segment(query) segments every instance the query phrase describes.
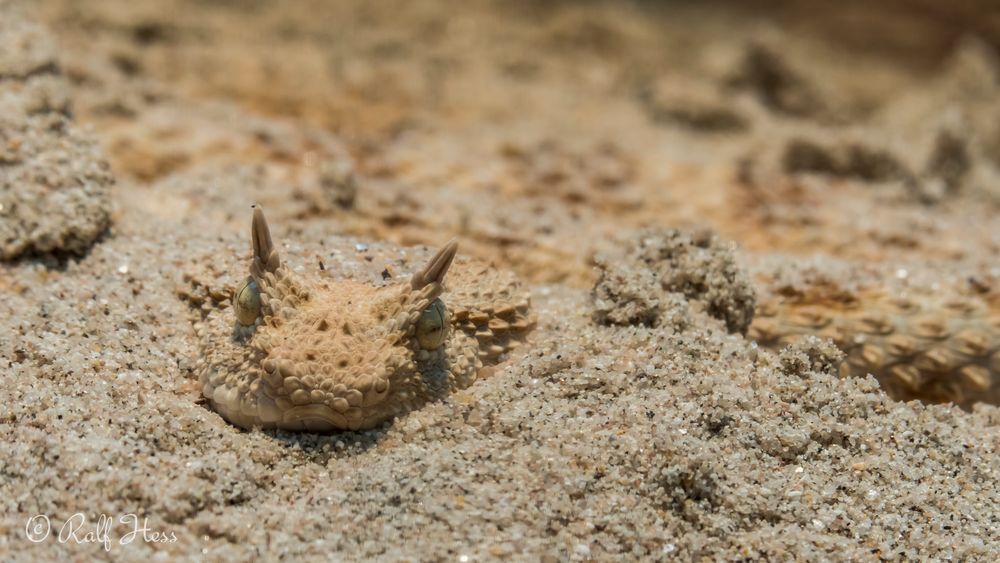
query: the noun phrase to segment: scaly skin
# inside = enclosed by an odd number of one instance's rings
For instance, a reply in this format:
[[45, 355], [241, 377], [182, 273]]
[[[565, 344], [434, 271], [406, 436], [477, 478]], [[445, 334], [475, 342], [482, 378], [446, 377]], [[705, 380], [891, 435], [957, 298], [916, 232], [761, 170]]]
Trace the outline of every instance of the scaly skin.
[[888, 394], [898, 400], [920, 400], [928, 402], [952, 402], [968, 409], [976, 402], [1000, 403], [1000, 309], [995, 302], [979, 296], [954, 294], [946, 298], [931, 292], [911, 292], [906, 298], [891, 295], [882, 290], [874, 289], [851, 294], [818, 288], [810, 293], [766, 302], [759, 306], [747, 337], [766, 347], [779, 347], [807, 333], [831, 338], [848, 356], [841, 370], [843, 375], [863, 376], [869, 373], [876, 377]]
[[[198, 274], [187, 273], [181, 295], [201, 310], [201, 320], [195, 324], [202, 352], [197, 369], [203, 395], [217, 412], [236, 426], [320, 432], [370, 428], [473, 383], [485, 367], [496, 363], [523, 340], [536, 323], [529, 311], [529, 300], [513, 277], [476, 262], [454, 261], [458, 244], [449, 243], [408, 280], [379, 287], [352, 280], [302, 275], [283, 265], [273, 244], [263, 213], [258, 206], [254, 213], [252, 228], [253, 256], [249, 270], [260, 296], [259, 314], [248, 325], [238, 321], [232, 298], [243, 283], [219, 287]], [[422, 341], [417, 323], [438, 297], [446, 304], [445, 331], [439, 341]]]

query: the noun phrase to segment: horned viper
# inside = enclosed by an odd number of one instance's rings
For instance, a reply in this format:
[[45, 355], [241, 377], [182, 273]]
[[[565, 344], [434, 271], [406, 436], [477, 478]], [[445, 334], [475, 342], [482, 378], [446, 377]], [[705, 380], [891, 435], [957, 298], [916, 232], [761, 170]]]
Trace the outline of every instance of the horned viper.
[[473, 383], [482, 372], [522, 342], [535, 323], [527, 296], [514, 277], [480, 262], [456, 260], [458, 245], [452, 240], [407, 279], [397, 277], [383, 284], [334, 277], [329, 270], [297, 271], [281, 260], [261, 207], [253, 209], [249, 274], [232, 284], [201, 271], [186, 272], [180, 293], [198, 312], [195, 327], [201, 349], [196, 369], [204, 398], [227, 421], [244, 428], [256, 427], [315, 432], [367, 429]]
[[758, 305], [748, 336], [762, 346], [778, 348], [808, 334], [829, 338], [847, 355], [841, 369], [841, 375], [864, 376], [871, 373], [891, 397], [898, 400], [919, 400], [932, 403], [951, 402], [968, 409], [978, 402], [1000, 404], [1000, 301], [995, 293], [974, 294], [952, 291], [912, 290], [905, 295], [877, 287], [851, 292], [818, 285], [805, 292], [777, 296]]

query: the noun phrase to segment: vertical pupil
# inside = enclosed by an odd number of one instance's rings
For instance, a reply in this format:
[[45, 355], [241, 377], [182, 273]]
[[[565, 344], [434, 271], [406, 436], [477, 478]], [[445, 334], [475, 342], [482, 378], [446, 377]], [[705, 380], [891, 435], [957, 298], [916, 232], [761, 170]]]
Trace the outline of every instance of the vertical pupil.
[[259, 312], [260, 306], [259, 294], [254, 280], [250, 278], [243, 285], [237, 295], [235, 301], [235, 310], [237, 318], [241, 324], [247, 325], [251, 325], [255, 322]]
[[446, 310], [443, 303], [439, 300], [435, 300], [423, 312], [418, 322], [417, 329], [417, 337], [421, 346], [425, 349], [432, 349], [440, 346], [443, 338], [443, 331], [446, 320]]

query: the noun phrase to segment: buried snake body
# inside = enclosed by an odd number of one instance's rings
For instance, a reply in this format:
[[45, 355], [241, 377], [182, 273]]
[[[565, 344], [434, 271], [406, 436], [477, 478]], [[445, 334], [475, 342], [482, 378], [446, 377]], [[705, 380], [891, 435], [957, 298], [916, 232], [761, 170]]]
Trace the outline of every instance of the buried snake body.
[[[253, 253], [248, 276], [234, 286], [215, 281], [204, 272], [187, 274], [180, 294], [201, 313], [195, 325], [201, 352], [196, 368], [202, 395], [219, 414], [236, 426], [319, 432], [372, 428], [473, 383], [523, 341], [536, 324], [528, 296], [513, 275], [473, 260], [456, 260], [457, 243], [447, 244], [407, 281], [383, 285], [294, 271], [278, 255], [260, 207], [254, 210], [251, 233]], [[1000, 318], [990, 300], [964, 299], [936, 307], [938, 299], [919, 299], [909, 304], [878, 292], [863, 292], [847, 303], [810, 293], [798, 301], [754, 303], [749, 293], [720, 308], [745, 312], [735, 329], [762, 346], [775, 349], [807, 334], [829, 338], [848, 355], [840, 373], [861, 376], [872, 373], [893, 399], [955, 403], [967, 409], [977, 402], [1000, 403]], [[650, 250], [641, 248], [609, 268], [621, 274], [630, 269], [679, 267], [667, 260], [630, 256]], [[668, 253], [705, 255], [682, 237]], [[720, 276], [732, 283], [733, 273], [724, 267]], [[613, 307], [627, 297], [610, 295]], [[707, 264], [696, 260], [693, 266], [703, 270]]]

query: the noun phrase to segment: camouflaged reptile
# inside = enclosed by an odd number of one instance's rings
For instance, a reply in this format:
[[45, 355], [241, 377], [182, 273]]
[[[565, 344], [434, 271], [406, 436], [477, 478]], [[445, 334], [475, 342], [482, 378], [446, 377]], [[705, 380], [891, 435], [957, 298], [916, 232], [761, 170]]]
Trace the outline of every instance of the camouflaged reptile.
[[383, 285], [332, 277], [327, 272], [299, 273], [281, 262], [262, 210], [257, 206], [252, 216], [252, 254], [248, 275], [238, 283], [221, 287], [188, 272], [181, 295], [200, 310], [201, 318], [195, 323], [201, 352], [196, 369], [204, 398], [228, 421], [243, 428], [259, 427], [319, 432], [371, 428], [476, 381], [486, 367], [495, 364], [520, 343], [536, 323], [529, 311], [529, 300], [513, 276], [476, 261], [456, 261], [457, 242], [449, 242], [408, 279]]
[[1000, 303], [988, 293], [977, 295], [954, 291], [909, 290], [906, 294], [894, 293], [878, 287], [850, 293], [820, 285], [803, 292], [777, 297], [759, 305], [747, 336], [763, 345], [775, 348], [785, 345], [806, 334], [829, 338], [847, 354], [840, 374], [858, 376], [873, 375], [888, 394], [898, 400], [920, 400], [928, 402], [951, 402], [968, 409], [976, 402], [1000, 403]]

